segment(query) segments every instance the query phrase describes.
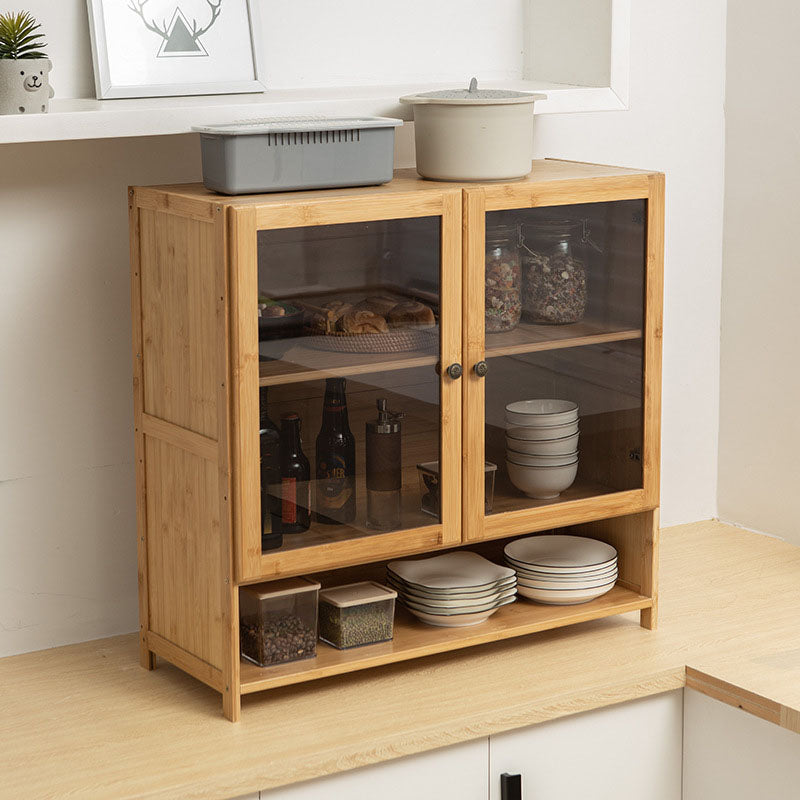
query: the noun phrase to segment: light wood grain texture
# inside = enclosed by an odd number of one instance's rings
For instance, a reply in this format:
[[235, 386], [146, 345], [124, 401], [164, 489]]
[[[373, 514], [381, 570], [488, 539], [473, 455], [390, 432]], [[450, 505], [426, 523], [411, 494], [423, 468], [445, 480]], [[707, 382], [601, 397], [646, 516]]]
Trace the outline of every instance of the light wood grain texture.
[[485, 517], [483, 539], [502, 538], [533, 531], [578, 524], [604, 518], [633, 514], [646, 509], [642, 490], [617, 491], [594, 484], [583, 484], [577, 482], [553, 501], [539, 501], [523, 497], [518, 492], [508, 500], [514, 510], [504, 511], [504, 497], [495, 497], [494, 513]]
[[485, 441], [484, 427], [486, 378], [478, 377], [473, 366], [485, 358], [485, 194], [483, 189], [476, 188], [463, 192], [463, 286], [462, 323], [464, 356], [462, 446], [463, 457], [462, 488], [463, 505], [462, 520], [463, 539], [467, 542], [480, 540], [484, 536], [485, 460]]
[[656, 509], [637, 514], [598, 521], [578, 526], [573, 529], [576, 533], [605, 541], [615, 547], [619, 554], [619, 582], [646, 596], [654, 599], [647, 608], [643, 608], [640, 617], [641, 626], [653, 630], [657, 626], [658, 583], [658, 563], [659, 515]]
[[358, 196], [336, 195], [308, 201], [304, 198], [287, 199], [284, 203], [276, 202], [257, 206], [257, 224], [259, 229], [272, 228], [288, 228], [347, 223], [365, 220], [382, 220], [441, 215], [444, 195], [431, 192], [420, 192], [416, 188], [409, 194], [386, 193], [380, 194], [371, 193]]
[[465, 628], [436, 628], [420, 622], [404, 609], [399, 608], [396, 614], [393, 640], [386, 643], [342, 651], [319, 642], [316, 659], [263, 669], [248, 663], [242, 665], [242, 691], [247, 693], [397, 662], [506, 639], [641, 609], [649, 604], [650, 600], [622, 587], [614, 587], [610, 592], [590, 603], [572, 606], [546, 606], [528, 602], [522, 599], [500, 609], [482, 625]]
[[0, 717], [0, 770], [4, 797], [79, 797], [83, 800], [195, 797], [220, 800], [338, 772], [682, 687], [687, 665], [796, 712], [800, 709], [800, 547], [714, 522], [704, 522], [661, 531], [660, 621], [658, 631], [646, 631], [622, 618], [607, 618], [480, 647], [244, 697], [243, 721], [233, 726], [218, 715], [219, 694], [168, 664], [151, 673], [138, 668], [136, 634], [0, 659], [3, 713]]
[[[282, 385], [310, 380], [331, 375], [352, 376], [432, 365], [439, 361], [438, 355], [419, 352], [402, 353], [389, 357], [373, 354], [345, 354], [313, 349], [303, 345], [301, 338], [280, 359], [261, 363], [259, 385]], [[486, 346], [487, 358], [640, 339], [643, 331], [636, 329], [615, 329], [611, 326], [588, 321], [567, 326], [547, 326], [522, 323], [516, 330], [507, 333], [491, 335]], [[452, 363], [453, 359], [445, 359], [445, 363]]]
[[649, 174], [643, 173], [628, 175], [576, 178], [567, 178], [562, 180], [540, 181], [535, 180], [536, 165], [528, 178], [521, 181], [509, 183], [487, 184], [485, 190], [487, 211], [515, 208], [565, 205], [579, 203], [606, 202], [644, 198], [648, 196], [649, 186]]
[[206, 437], [148, 414], [142, 414], [142, 429], [145, 435], [163, 441], [207, 460], [216, 461], [218, 457], [218, 442], [214, 439]]
[[280, 385], [303, 382], [331, 376], [347, 377], [435, 365], [440, 361], [439, 354], [410, 352], [388, 356], [375, 354], [345, 354], [312, 349], [299, 344], [287, 352], [281, 360], [264, 362], [259, 365], [260, 373], [259, 384], [263, 386]]
[[143, 391], [143, 412], [213, 439], [217, 437], [217, 369], [215, 301], [216, 273], [214, 225], [183, 217], [173, 216], [163, 212], [139, 209], [141, 277], [141, 304]]
[[598, 344], [640, 339], [643, 331], [636, 329], [620, 329], [610, 325], [585, 320], [571, 325], [556, 326], [536, 325], [522, 322], [513, 330], [506, 333], [488, 334], [486, 341], [486, 357], [491, 358]]
[[166, 659], [171, 663], [219, 692], [223, 691], [224, 680], [222, 670], [202, 660], [196, 656], [156, 633], [151, 630], [148, 634], [148, 645], [156, 655]]
[[232, 465], [234, 496], [234, 529], [236, 576], [240, 581], [259, 576], [261, 555], [259, 442], [258, 438], [259, 422], [257, 301], [258, 293], [256, 216], [253, 207], [229, 211], [230, 263], [230, 323], [231, 383], [233, 460]]
[[[430, 181], [421, 178], [414, 169], [395, 170], [393, 181], [380, 186], [236, 196], [218, 195], [206, 189], [201, 183], [165, 185], [147, 188], [147, 203], [165, 202], [149, 198], [149, 193], [170, 195], [182, 199], [179, 208], [195, 208], [186, 202], [209, 205], [219, 203], [236, 207], [257, 206], [266, 208], [343, 199], [349, 202], [362, 197], [387, 200], [395, 195], [422, 192], [442, 192], [465, 187], [486, 186], [492, 188], [492, 184], [477, 184]], [[653, 174], [646, 170], [553, 159], [533, 161], [531, 173], [522, 181], [513, 183], [527, 186], [576, 180], [622, 178], [637, 180], [637, 176]]]
[[230, 237], [230, 214], [223, 206], [215, 206], [215, 259], [217, 267], [215, 273], [215, 314], [217, 338], [217, 362], [220, 368], [217, 377], [218, 439], [217, 461], [222, 573], [220, 586], [224, 650], [220, 688], [223, 696], [223, 712], [227, 719], [234, 722], [239, 720], [241, 712], [239, 641], [239, 593], [235, 578], [238, 547], [234, 535], [234, 517], [232, 459], [232, 418], [231, 333], [230, 312], [231, 286], [229, 249]]
[[134, 420], [134, 454], [136, 481], [138, 589], [140, 664], [151, 671], [156, 665], [155, 656], [148, 647], [147, 636], [149, 625], [148, 594], [147, 586], [146, 489], [144, 460], [143, 399], [142, 340], [140, 249], [139, 211], [134, 188], [128, 190], [129, 204], [132, 338], [132, 377]]
[[440, 447], [442, 544], [456, 544], [461, 541], [462, 507], [461, 459], [462, 445], [462, 379], [453, 380], [445, 373], [448, 365], [462, 362], [461, 304], [462, 300], [462, 226], [461, 191], [452, 191], [442, 195], [440, 309], [441, 345], [441, 363], [446, 368], [441, 370], [440, 383], [441, 429]]
[[161, 191], [158, 187], [138, 187], [136, 201], [138, 207], [167, 213], [174, 216], [180, 216], [204, 222], [212, 222], [215, 214], [214, 203], [206, 198], [198, 198], [187, 195]]
[[153, 438], [145, 439], [145, 478], [148, 489], [146, 513], [147, 527], [147, 564], [150, 630], [183, 650], [218, 669], [222, 669], [226, 653], [223, 620], [226, 614], [221, 588], [225, 573], [224, 554], [227, 549], [221, 533], [217, 464]]
[[645, 489], [649, 504], [658, 506], [660, 495], [661, 420], [661, 405], [663, 314], [664, 202], [664, 175], [653, 175], [649, 177], [650, 194], [648, 199], [647, 226], [646, 300], [645, 321], [644, 440], [643, 461]]

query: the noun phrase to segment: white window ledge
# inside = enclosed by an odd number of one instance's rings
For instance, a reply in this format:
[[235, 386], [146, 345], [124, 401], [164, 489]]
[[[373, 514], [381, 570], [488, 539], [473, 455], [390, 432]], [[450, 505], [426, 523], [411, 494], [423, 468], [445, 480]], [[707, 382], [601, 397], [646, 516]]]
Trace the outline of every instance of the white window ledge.
[[[412, 85], [292, 90], [275, 90], [257, 94], [99, 101], [92, 99], [53, 99], [49, 114], [1, 116], [0, 121], [0, 143], [16, 143], [179, 134], [190, 132], [192, 125], [220, 123], [255, 117], [321, 114], [334, 115], [376, 115], [412, 119], [411, 108], [399, 104], [398, 99], [401, 95], [423, 90], [452, 87], [448, 84]], [[545, 92], [549, 99], [535, 104], [536, 113], [561, 113], [621, 110], [627, 108], [627, 92], [619, 92], [610, 87], [586, 87], [525, 81], [503, 82], [503, 87]]]

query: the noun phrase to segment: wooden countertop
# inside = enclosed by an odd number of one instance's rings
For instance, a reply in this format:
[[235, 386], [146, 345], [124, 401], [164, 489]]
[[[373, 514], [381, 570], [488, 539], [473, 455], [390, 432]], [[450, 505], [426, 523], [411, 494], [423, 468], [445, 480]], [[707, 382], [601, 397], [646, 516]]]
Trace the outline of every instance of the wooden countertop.
[[650, 633], [627, 617], [606, 619], [459, 652], [245, 697], [241, 724], [232, 724], [221, 718], [218, 694], [166, 664], [150, 674], [139, 667], [135, 634], [0, 659], [0, 797], [5, 798], [227, 798], [337, 772], [689, 685], [800, 733], [800, 548], [716, 522], [703, 522], [662, 531], [660, 628]]

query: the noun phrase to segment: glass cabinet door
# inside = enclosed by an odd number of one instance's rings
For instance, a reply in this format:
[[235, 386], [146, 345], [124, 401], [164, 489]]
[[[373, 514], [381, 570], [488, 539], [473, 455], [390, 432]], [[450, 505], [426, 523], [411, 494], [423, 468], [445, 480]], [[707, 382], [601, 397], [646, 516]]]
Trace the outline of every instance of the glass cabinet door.
[[[443, 302], [459, 303], [442, 295], [443, 217], [419, 217], [259, 230], [257, 234], [257, 296], [250, 297], [248, 307], [258, 325], [258, 379], [247, 390], [258, 393], [258, 420], [246, 433], [258, 451], [258, 496], [249, 506], [251, 542], [256, 514], [260, 548], [260, 573], [288, 574], [370, 560], [460, 537], [460, 515], [451, 511], [448, 487], [460, 473], [457, 453], [448, 452], [451, 462], [442, 457], [443, 405], [458, 405], [459, 386], [443, 388], [451, 394], [444, 399], [441, 373]], [[350, 546], [358, 539], [358, 552]]]
[[[483, 438], [486, 466], [486, 499], [483, 518], [470, 529], [465, 513], [466, 538], [482, 533], [497, 535], [504, 531], [501, 516], [510, 512], [534, 512], [548, 506], [643, 489], [644, 397], [644, 337], [647, 203], [645, 199], [494, 211], [485, 213], [484, 272], [471, 281], [473, 311], [483, 306], [484, 364], [480, 366], [483, 398]], [[524, 529], [525, 513], [515, 515], [516, 528]], [[476, 376], [470, 375], [470, 387], [475, 386]], [[526, 516], [535, 525], [535, 513]]]

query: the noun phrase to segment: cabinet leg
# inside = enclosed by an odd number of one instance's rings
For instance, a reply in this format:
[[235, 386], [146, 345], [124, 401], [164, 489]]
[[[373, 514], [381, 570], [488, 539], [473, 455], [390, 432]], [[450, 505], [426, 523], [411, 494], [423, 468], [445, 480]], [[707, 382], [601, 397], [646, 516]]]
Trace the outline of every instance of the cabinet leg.
[[145, 636], [141, 634], [139, 643], [140, 657], [140, 664], [144, 669], [153, 670], [157, 667], [156, 654], [149, 650]]
[[239, 722], [241, 714], [241, 693], [238, 686], [234, 689], [233, 687], [226, 687], [223, 691], [223, 713], [226, 719], [232, 722]]
[[640, 610], [640, 626], [647, 629], [654, 630], [657, 628], [657, 606], [654, 605], [652, 608], [648, 608]]

